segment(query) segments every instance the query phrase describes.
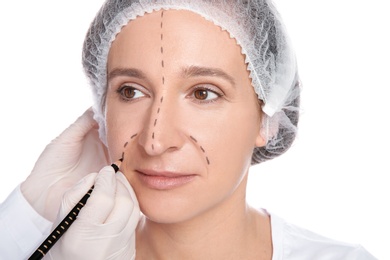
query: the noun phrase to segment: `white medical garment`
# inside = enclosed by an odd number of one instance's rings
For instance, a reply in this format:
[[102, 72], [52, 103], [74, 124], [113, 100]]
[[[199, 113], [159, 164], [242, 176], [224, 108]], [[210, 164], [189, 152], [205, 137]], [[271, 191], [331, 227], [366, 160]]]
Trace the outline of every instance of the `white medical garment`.
[[[273, 214], [270, 214], [271, 218], [273, 253], [272, 260], [372, 260], [376, 259], [362, 247], [358, 245], [354, 245], [332, 240], [286, 222]], [[36, 249], [50, 233], [52, 223], [39, 215], [29, 204], [23, 196], [19, 185], [0, 206], [0, 259], [27, 259]]]
[[49, 234], [52, 226], [52, 223], [41, 216], [33, 209], [24, 197], [20, 189], [20, 184], [0, 206], [0, 260], [17, 259], [27, 259], [38, 247]]
[[270, 213], [271, 217], [272, 238], [273, 248], [273, 255], [272, 260], [372, 260], [377, 259], [369, 253], [361, 246], [342, 242], [327, 238], [307, 230], [288, 223], [276, 216]]

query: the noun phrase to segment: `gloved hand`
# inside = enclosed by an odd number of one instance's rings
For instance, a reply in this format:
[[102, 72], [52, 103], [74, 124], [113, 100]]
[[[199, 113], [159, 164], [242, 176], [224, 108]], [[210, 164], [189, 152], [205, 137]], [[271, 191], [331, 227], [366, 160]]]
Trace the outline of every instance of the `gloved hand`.
[[46, 255], [44, 259], [111, 259], [135, 259], [135, 230], [139, 221], [140, 213], [139, 205], [133, 190], [123, 174], [120, 171], [115, 174], [114, 169], [110, 166], [105, 166], [98, 174], [94, 173], [90, 174], [86, 177], [74, 187], [65, 193], [57, 220], [53, 228], [55, 228], [69, 212], [89, 190], [92, 185], [94, 185], [94, 189], [90, 197], [85, 205], [81, 210], [77, 218], [65, 233], [49, 251]]
[[43, 151], [35, 165], [31, 173], [21, 185], [21, 190], [25, 198], [38, 213], [45, 218], [53, 222], [58, 212], [64, 192], [89, 173], [98, 171], [105, 165], [109, 164], [108, 159], [108, 153], [106, 148], [99, 138], [98, 133], [98, 127], [96, 122], [93, 118], [93, 111], [89, 109], [81, 116], [58, 137], [51, 142]]

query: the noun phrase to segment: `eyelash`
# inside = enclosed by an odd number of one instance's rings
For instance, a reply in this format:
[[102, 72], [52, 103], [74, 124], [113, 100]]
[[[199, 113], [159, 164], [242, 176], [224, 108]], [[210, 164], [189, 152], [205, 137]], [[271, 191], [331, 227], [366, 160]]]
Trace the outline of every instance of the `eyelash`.
[[[192, 90], [190, 94], [190, 98], [194, 100], [194, 102], [201, 104], [208, 104], [216, 102], [223, 96], [223, 93], [220, 92], [215, 90], [215, 89], [204, 85], [201, 85], [197, 86]], [[215, 94], [217, 97], [210, 100], [201, 100], [194, 97], [196, 91], [198, 91], [199, 90], [203, 90]]]
[[[198, 85], [191, 91], [189, 96], [187, 97], [199, 104], [207, 104], [216, 102], [224, 95], [221, 91], [217, 91], [213, 88], [209, 87], [206, 85]], [[120, 97], [121, 100], [125, 102], [131, 102], [143, 97], [144, 96], [147, 96], [144, 92], [135, 87], [130, 85], [124, 84], [119, 87], [116, 91]], [[216, 97], [209, 100], [205, 100], [199, 99], [194, 96], [197, 90], [198, 92], [199, 90], [208, 92], [208, 96], [210, 92], [215, 95], [216, 95]], [[140, 97], [126, 97], [125, 93], [123, 92], [127, 90], [134, 91], [142, 93], [143, 96]], [[136, 96], [137, 94], [138, 93], [133, 94]]]
[[[134, 91], [142, 93], [143, 96], [146, 96], [146, 94], [142, 91], [130, 85], [128, 85], [124, 84], [126, 85], [121, 85], [116, 91], [119, 95], [122, 101], [129, 102], [131, 102], [136, 100], [142, 97], [130, 97], [132, 98], [126, 97], [126, 96], [124, 92], [125, 91], [127, 90]], [[135, 95], [137, 95], [136, 93]]]

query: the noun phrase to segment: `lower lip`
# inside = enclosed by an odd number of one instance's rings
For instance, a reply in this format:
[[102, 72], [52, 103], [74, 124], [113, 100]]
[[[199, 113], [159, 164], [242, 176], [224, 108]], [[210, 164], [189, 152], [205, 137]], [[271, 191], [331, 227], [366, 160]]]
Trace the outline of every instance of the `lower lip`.
[[195, 175], [188, 175], [168, 177], [165, 176], [147, 175], [144, 174], [139, 172], [138, 174], [139, 178], [144, 184], [150, 188], [160, 190], [167, 190], [176, 188], [184, 185], [192, 181], [195, 177]]

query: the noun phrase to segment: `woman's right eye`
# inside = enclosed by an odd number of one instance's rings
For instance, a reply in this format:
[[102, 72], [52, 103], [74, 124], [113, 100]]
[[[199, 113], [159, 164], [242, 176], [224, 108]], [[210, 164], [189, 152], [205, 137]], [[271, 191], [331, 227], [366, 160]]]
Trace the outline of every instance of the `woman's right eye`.
[[145, 94], [141, 91], [136, 88], [133, 87], [128, 85], [122, 85], [117, 91], [120, 96], [125, 100], [131, 100], [143, 97]]

